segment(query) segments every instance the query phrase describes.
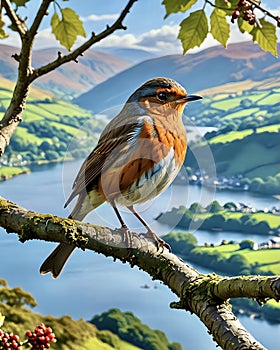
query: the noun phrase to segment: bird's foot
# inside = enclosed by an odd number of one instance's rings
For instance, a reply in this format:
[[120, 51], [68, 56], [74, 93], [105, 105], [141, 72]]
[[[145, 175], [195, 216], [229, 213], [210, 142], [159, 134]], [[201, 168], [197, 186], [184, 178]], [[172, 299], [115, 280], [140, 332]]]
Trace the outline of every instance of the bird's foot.
[[123, 225], [121, 228], [123, 235], [123, 239], [124, 243], [126, 243], [129, 248], [132, 246], [132, 234], [130, 230], [129, 230], [127, 226]]
[[158, 251], [161, 247], [163, 251], [163, 249], [164, 247], [168, 249], [169, 252], [172, 252], [170, 245], [167, 243], [153, 232], [151, 231], [149, 231], [145, 234], [142, 233], [139, 235], [144, 237], [145, 238], [149, 238], [156, 242], [157, 247]]

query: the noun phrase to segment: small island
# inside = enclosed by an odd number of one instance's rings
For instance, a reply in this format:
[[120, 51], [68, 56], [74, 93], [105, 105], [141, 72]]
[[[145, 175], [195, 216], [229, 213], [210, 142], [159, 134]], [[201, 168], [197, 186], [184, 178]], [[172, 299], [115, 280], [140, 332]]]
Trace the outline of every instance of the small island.
[[[275, 275], [280, 274], [280, 262], [279, 258], [280, 254], [279, 239], [277, 247], [269, 246], [258, 250], [254, 250], [256, 245], [254, 241], [247, 239], [240, 242], [230, 241], [223, 240], [218, 246], [210, 243], [205, 243], [204, 246], [199, 246], [194, 235], [186, 232], [173, 232], [163, 237], [166, 242], [170, 244], [174, 253], [180, 255], [185, 261], [190, 262], [214, 271], [225, 273], [230, 276], [237, 275]], [[268, 301], [261, 309], [256, 301], [244, 299], [233, 299], [231, 302], [236, 312], [246, 314], [250, 316], [265, 319], [270, 322], [276, 323], [280, 323], [280, 304], [274, 301]], [[267, 242], [263, 242], [265, 247]]]
[[242, 203], [236, 204], [232, 202], [229, 202], [222, 205], [216, 201], [214, 201], [204, 208], [198, 203], [194, 203], [188, 208], [181, 206], [165, 213], [162, 213], [156, 218], [159, 222], [188, 231], [191, 227], [196, 229], [214, 231], [222, 231], [243, 232], [247, 234], [271, 235], [276, 236], [280, 235], [280, 209], [275, 207], [265, 210], [258, 210]]

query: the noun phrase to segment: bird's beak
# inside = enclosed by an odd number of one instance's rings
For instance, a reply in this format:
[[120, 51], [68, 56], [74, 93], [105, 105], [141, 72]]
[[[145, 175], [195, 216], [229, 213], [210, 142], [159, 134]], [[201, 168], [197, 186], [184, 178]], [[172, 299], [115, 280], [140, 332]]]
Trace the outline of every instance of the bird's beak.
[[204, 98], [203, 97], [196, 95], [186, 95], [185, 97], [177, 101], [177, 102], [181, 103], [185, 102], [189, 102], [197, 100]]

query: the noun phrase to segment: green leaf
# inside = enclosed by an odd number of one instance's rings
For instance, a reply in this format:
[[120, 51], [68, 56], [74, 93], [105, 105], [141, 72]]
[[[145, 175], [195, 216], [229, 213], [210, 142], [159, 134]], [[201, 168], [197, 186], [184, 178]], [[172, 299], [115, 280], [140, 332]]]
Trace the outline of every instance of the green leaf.
[[198, 0], [176, 0], [178, 1], [170, 0], [163, 0], [162, 3], [165, 7], [166, 11], [165, 19], [166, 18], [172, 13], [183, 12], [185, 12], [193, 6], [197, 1]]
[[4, 38], [8, 37], [8, 35], [3, 28], [4, 28], [5, 23], [2, 21], [1, 16], [1, 12], [0, 14], [0, 39], [4, 39]]
[[263, 18], [259, 20], [260, 24], [261, 25], [256, 25], [251, 32], [251, 33], [253, 37], [253, 41], [258, 43], [261, 48], [265, 51], [271, 52], [274, 56], [278, 57], [277, 52], [277, 44], [276, 27], [272, 23], [268, 22]]
[[180, 31], [178, 37], [181, 40], [183, 48], [183, 52], [184, 54], [190, 49], [196, 46], [200, 46], [207, 36], [208, 32], [208, 23], [206, 15], [204, 10], [199, 10], [190, 14], [190, 16], [183, 20], [180, 25]]
[[251, 33], [254, 27], [254, 25], [250, 25], [248, 21], [243, 20], [243, 18], [239, 17], [237, 22], [239, 27], [239, 29], [241, 32], [242, 33], [246, 32]]
[[70, 51], [78, 36], [79, 35], [86, 37], [86, 34], [82, 22], [76, 12], [69, 8], [65, 8], [61, 10], [62, 19], [61, 20], [56, 12], [53, 16], [51, 20], [52, 32], [60, 43], [63, 46]]
[[16, 4], [17, 7], [25, 6], [26, 3], [30, 1], [31, 0], [12, 0], [12, 2]]
[[5, 316], [3, 316], [0, 312], [0, 326], [1, 328], [4, 322]]
[[215, 8], [212, 13], [210, 17], [210, 21], [211, 27], [210, 31], [214, 38], [218, 41], [219, 41], [225, 48], [230, 35], [230, 27], [226, 19], [226, 12], [217, 8]]
[[218, 8], [226, 12], [226, 15], [231, 15], [236, 7], [239, 1], [240, 0], [230, 0], [226, 2], [223, 0], [215, 0], [215, 4], [216, 8]]

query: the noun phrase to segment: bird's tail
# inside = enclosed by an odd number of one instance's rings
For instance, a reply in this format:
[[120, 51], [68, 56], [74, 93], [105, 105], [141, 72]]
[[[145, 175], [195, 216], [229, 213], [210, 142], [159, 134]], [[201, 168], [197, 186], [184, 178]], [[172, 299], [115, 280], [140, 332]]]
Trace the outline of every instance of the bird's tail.
[[[54, 278], [57, 278], [61, 272], [66, 262], [71, 254], [74, 250], [75, 246], [64, 243], [60, 243], [41, 265], [40, 271], [41, 275], [50, 272]], [[74, 208], [68, 218], [80, 221], [91, 211], [100, 205], [104, 202], [104, 198], [99, 196], [98, 192], [93, 190], [88, 196], [86, 193], [80, 193], [80, 194]], [[94, 205], [91, 203], [95, 203]]]
[[[60, 243], [46, 259], [43, 263], [40, 268], [40, 273], [43, 274], [50, 272], [54, 278], [57, 278], [61, 272], [64, 266], [71, 254], [75, 250], [75, 246], [64, 243]], [[85, 207], [82, 202], [85, 198], [79, 198], [73, 210], [68, 218], [77, 220], [82, 222], [83, 218], [94, 208], [91, 206]]]
[[66, 262], [71, 254], [74, 250], [76, 246], [69, 245], [65, 243], [60, 243], [47, 258], [43, 263], [40, 268], [40, 273], [43, 274], [50, 272], [54, 278], [57, 278], [62, 270]]
[[[75, 246], [67, 244], [68, 243], [60, 243], [52, 252], [46, 259], [43, 263], [40, 268], [40, 273], [43, 274], [50, 272], [54, 278], [57, 278], [61, 272], [64, 266], [71, 254], [74, 250]], [[86, 215], [86, 213], [81, 213], [78, 209], [77, 203], [69, 216], [68, 217], [68, 218], [77, 220], [81, 221]]]

